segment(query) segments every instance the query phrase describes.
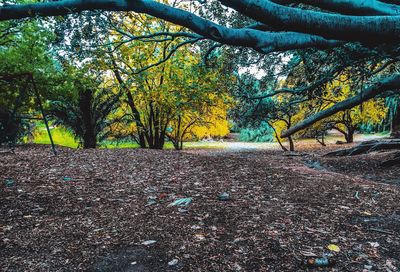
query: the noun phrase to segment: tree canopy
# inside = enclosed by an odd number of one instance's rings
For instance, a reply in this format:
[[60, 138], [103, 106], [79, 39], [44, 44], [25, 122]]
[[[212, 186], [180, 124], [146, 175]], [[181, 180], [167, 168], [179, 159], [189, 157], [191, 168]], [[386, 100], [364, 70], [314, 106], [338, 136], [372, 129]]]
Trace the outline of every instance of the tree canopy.
[[[388, 74], [385, 69], [396, 64], [398, 57], [397, 43], [400, 36], [399, 4], [375, 0], [361, 3], [355, 0], [337, 1], [243, 0], [188, 1], [163, 1], [141, 0], [134, 1], [110, 0], [87, 1], [71, 0], [23, 3], [18, 1], [0, 5], [0, 20], [19, 19], [40, 16], [54, 16], [85, 12], [122, 12], [120, 18], [129, 18], [131, 12], [149, 15], [184, 27], [166, 31], [156, 29], [144, 35], [132, 35], [122, 29], [118, 30], [126, 35], [128, 41], [148, 39], [173, 39], [177, 37], [183, 38], [182, 42], [175, 45], [171, 53], [183, 45], [209, 40], [215, 43], [208, 43], [208, 49], [204, 49], [206, 59], [213, 51], [224, 45], [253, 49], [260, 55], [310, 48], [325, 51], [333, 50], [338, 54], [349, 56], [350, 63], [339, 62], [339, 66], [325, 72], [325, 80], [318, 78], [303, 83], [300, 89], [293, 87], [292, 93], [314, 89], [333, 79], [343, 70], [355, 65], [359, 59], [364, 59], [365, 63], [374, 62], [378, 54], [380, 66], [370, 63], [369, 71], [363, 71], [365, 84], [353, 96], [309, 117], [282, 133], [286, 137], [340, 111], [356, 106], [374, 97], [384, 94], [397, 92], [400, 86], [400, 75], [396, 72]], [[353, 61], [349, 51], [358, 52]]]

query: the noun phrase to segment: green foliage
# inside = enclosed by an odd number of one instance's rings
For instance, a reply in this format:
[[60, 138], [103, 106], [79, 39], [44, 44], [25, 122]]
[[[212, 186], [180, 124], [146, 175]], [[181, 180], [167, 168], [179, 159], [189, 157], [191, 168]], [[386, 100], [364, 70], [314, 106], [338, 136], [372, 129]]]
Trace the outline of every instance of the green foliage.
[[49, 111], [54, 121], [54, 125], [61, 125], [71, 131], [77, 140], [81, 143], [84, 148], [92, 148], [96, 147], [98, 142], [105, 140], [111, 134], [111, 126], [114, 122], [108, 117], [118, 109], [121, 93], [115, 94], [110, 89], [101, 87], [102, 82], [88, 76], [84, 76], [81, 70], [68, 78], [65, 84], [72, 85], [64, 94], [59, 96], [58, 100], [54, 100], [50, 101], [50, 107]]
[[38, 108], [37, 101], [30, 78], [33, 77], [40, 95], [48, 96], [53, 90], [53, 86], [51, 83], [57, 75], [53, 57], [49, 52], [49, 44], [51, 43], [53, 36], [38, 20], [15, 22], [0, 22], [0, 107], [1, 111], [0, 130], [0, 142], [6, 141], [15, 143], [31, 133], [31, 123], [19, 117], [30, 115], [37, 115]]
[[14, 114], [5, 108], [0, 106], [0, 144], [6, 144], [13, 145], [22, 140], [24, 136], [30, 133], [30, 123], [26, 121], [19, 118], [16, 118]]
[[244, 128], [240, 130], [240, 134], [239, 137], [240, 141], [249, 142], [273, 142], [274, 138], [274, 133], [272, 129], [268, 124], [267, 122], [261, 122], [260, 126], [253, 128], [255, 127]]

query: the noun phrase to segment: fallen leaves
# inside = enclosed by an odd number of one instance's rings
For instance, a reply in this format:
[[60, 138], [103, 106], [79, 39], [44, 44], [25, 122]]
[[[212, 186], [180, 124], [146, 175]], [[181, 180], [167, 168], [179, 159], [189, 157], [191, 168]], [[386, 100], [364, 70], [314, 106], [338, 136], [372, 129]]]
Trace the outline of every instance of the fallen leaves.
[[[365, 269], [395, 271], [399, 269], [400, 243], [400, 189], [394, 185], [378, 184], [359, 177], [365, 170], [359, 170], [356, 175], [326, 170], [327, 162], [323, 162], [324, 170], [306, 168], [299, 157], [288, 158], [278, 151], [224, 152], [216, 150], [189, 150], [184, 152], [145, 150], [80, 150], [60, 149], [60, 155], [54, 158], [46, 146], [17, 147], [16, 154], [0, 155], [0, 244], [0, 270], [23, 271], [85, 270], [103, 266], [116, 255], [132, 266], [140, 267], [144, 258], [147, 264], [154, 263], [158, 265], [150, 271], [166, 271], [170, 269], [212, 271], [302, 271], [301, 262], [308, 258], [319, 258], [328, 253], [334, 254], [337, 261], [334, 267], [339, 271], [361, 271]], [[167, 207], [175, 200], [192, 198], [185, 207]], [[221, 193], [229, 197], [229, 201], [220, 201]], [[13, 186], [7, 186], [5, 180], [14, 180]], [[104, 263], [99, 262], [99, 256], [104, 256]], [[330, 161], [332, 165], [340, 161]]]

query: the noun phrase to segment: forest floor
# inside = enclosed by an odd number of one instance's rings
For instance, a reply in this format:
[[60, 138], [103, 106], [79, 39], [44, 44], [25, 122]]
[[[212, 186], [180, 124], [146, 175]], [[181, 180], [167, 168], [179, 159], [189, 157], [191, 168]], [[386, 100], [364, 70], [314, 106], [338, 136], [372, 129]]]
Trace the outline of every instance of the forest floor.
[[[329, 252], [327, 245], [335, 243], [341, 250], [329, 257], [335, 263], [322, 271], [400, 271], [400, 167], [381, 169], [378, 162], [391, 156], [390, 152], [339, 158], [321, 157], [328, 151], [345, 147], [332, 144], [324, 148], [312, 142], [297, 145], [299, 152], [286, 154], [275, 148], [240, 148], [210, 149], [190, 149], [180, 152], [170, 150], [110, 149], [89, 150], [60, 148], [58, 156], [53, 156], [48, 146], [28, 145], [18, 147], [15, 154], [0, 153], [0, 271], [302, 271], [306, 270], [301, 264], [303, 260]], [[178, 198], [191, 198], [192, 202], [183, 207], [168, 205]], [[223, 191], [229, 194], [228, 200], [222, 201], [218, 197]]]

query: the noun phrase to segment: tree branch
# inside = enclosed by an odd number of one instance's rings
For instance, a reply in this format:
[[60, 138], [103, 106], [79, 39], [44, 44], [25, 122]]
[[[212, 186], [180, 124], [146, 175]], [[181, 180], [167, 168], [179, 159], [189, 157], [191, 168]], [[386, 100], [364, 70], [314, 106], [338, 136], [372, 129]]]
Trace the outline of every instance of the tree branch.
[[386, 3], [376, 0], [366, 0], [362, 1], [346, 0], [302, 0], [298, 1], [284, 0], [271, 0], [278, 4], [287, 4], [295, 2], [299, 2], [324, 9], [329, 11], [333, 11], [341, 14], [352, 15], [400, 15], [400, 6], [392, 4]]
[[387, 91], [400, 91], [400, 73], [392, 76], [385, 78], [368, 87], [361, 93], [357, 95], [338, 103], [333, 106], [314, 115], [300, 122], [286, 131], [282, 132], [282, 137], [286, 137], [290, 136], [299, 131], [306, 128], [319, 121], [336, 113], [353, 107], [361, 104], [361, 103]]
[[352, 16], [315, 11], [289, 7], [277, 4], [267, 0], [218, 0], [223, 4], [259, 22], [279, 29], [316, 35], [330, 39], [349, 41], [358, 41], [367, 44], [375, 44], [384, 42], [393, 43], [400, 41], [400, 16]]
[[284, 51], [294, 49], [300, 49], [310, 47], [325, 48], [340, 45], [340, 42], [333, 40], [328, 40], [318, 36], [292, 32], [285, 32], [273, 33], [247, 28], [243, 28], [235, 29], [222, 26], [200, 17], [190, 12], [151, 0], [137, 0], [133, 1], [119, 0], [61, 0], [61, 1], [27, 4], [8, 5], [0, 7], [0, 21], [39, 16], [52, 16], [63, 15], [85, 11], [101, 10], [116, 11], [133, 11], [139, 13], [143, 13], [186, 27], [196, 33], [207, 38], [224, 44], [237, 46], [250, 47], [264, 54], [276, 51]]

